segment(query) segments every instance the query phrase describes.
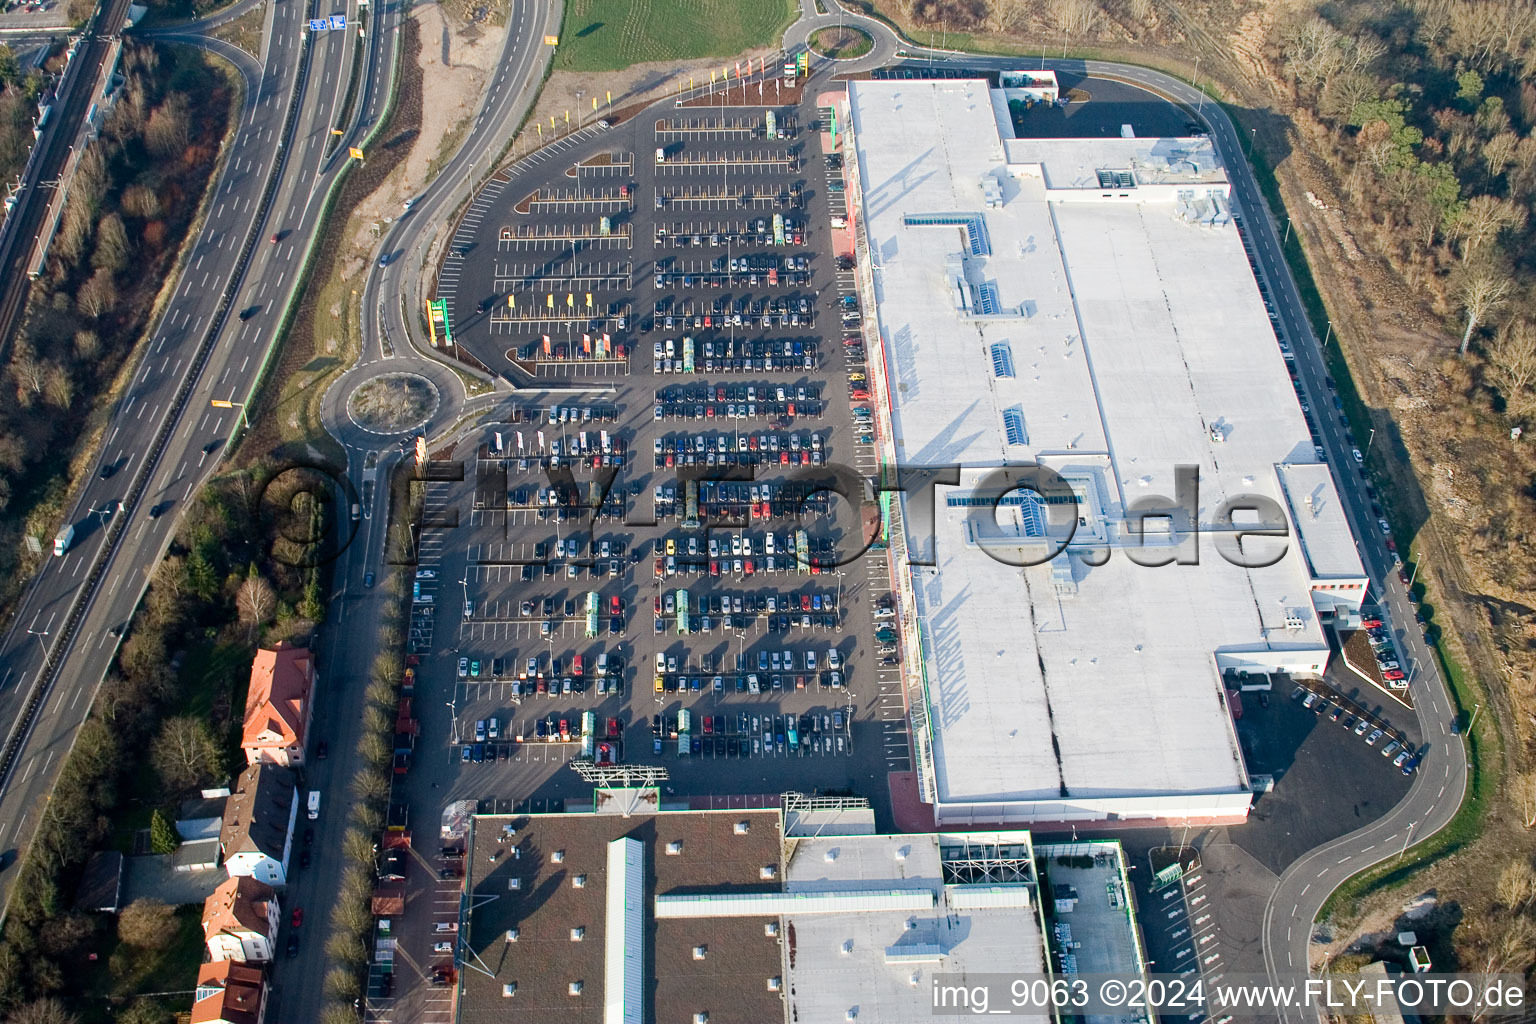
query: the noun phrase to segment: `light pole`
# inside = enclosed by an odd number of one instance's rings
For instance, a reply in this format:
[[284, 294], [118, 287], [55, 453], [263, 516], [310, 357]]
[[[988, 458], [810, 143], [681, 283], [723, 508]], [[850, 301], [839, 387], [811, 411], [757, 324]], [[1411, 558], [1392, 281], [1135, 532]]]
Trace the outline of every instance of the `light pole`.
[[1332, 323], [1330, 319], [1327, 323], [1327, 329], [1325, 333], [1325, 339], [1322, 346], [1325, 350], [1331, 337]]
[[1291, 230], [1292, 218], [1288, 216], [1287, 219], [1287, 224], [1282, 243], [1282, 250], [1288, 242], [1289, 235]]
[[1376, 431], [1376, 428], [1371, 428], [1365, 452], [1365, 456], [1368, 457], [1369, 455]]
[[228, 409], [233, 408], [239, 410], [239, 422], [241, 429], [245, 429], [248, 425], [248, 421], [246, 417], [246, 407], [245, 403], [234, 401], [232, 396], [231, 399], [214, 399], [210, 400], [210, 405], [215, 408]]
[[459, 745], [460, 741], [456, 711], [456, 693], [455, 698], [445, 703], [451, 714], [453, 745]]
[[1467, 733], [1470, 734], [1475, 724], [1477, 718], [1480, 712], [1480, 703], [1474, 705], [1474, 714], [1469, 722], [1467, 729]]
[[48, 630], [36, 630], [29, 628], [25, 631], [30, 635], [37, 636], [45, 662], [47, 658], [48, 650], [44, 638], [51, 635]]

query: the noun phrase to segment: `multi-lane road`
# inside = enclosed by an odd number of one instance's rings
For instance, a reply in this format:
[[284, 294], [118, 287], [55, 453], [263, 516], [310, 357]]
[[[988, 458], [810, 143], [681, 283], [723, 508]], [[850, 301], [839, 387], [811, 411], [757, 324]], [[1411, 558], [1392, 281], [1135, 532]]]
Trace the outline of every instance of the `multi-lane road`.
[[[9, 632], [0, 643], [0, 721], [6, 722], [8, 756], [0, 774], [0, 849], [23, 848], [35, 830], [49, 793], [117, 645], [116, 629], [128, 620], [172, 534], [177, 514], [211, 473], [236, 428], [240, 410], [212, 408], [212, 399], [244, 402], [272, 347], [280, 315], [296, 281], [324, 194], [343, 165], [347, 145], [358, 145], [387, 103], [402, 4], [391, 1], [360, 9], [347, 0], [349, 23], [364, 18], [367, 65], [352, 116], [339, 139], [330, 134], [343, 104], [356, 47], [354, 30], [310, 34], [306, 22], [318, 13], [318, 0], [269, 6], [262, 61], [201, 38], [190, 28], [168, 36], [209, 45], [235, 61], [246, 81], [246, 102], [209, 202], [209, 216], [191, 246], [186, 268], [104, 431], [99, 460], [68, 513], [77, 537], [64, 556], [49, 558], [27, 589]], [[0, 898], [8, 901], [13, 872], [0, 877]]]

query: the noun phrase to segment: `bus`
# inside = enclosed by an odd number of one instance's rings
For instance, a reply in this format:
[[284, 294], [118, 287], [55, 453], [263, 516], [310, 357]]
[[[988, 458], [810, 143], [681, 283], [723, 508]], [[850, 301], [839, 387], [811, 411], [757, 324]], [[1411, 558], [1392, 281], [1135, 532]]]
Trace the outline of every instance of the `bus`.
[[599, 598], [597, 592], [589, 591], [586, 597], [586, 637], [591, 638], [598, 636]]
[[685, 336], [682, 340], [683, 368], [683, 372], [687, 373], [691, 373], [695, 372], [695, 344], [694, 339], [690, 336]]
[[689, 630], [689, 598], [688, 591], [680, 588], [676, 593], [676, 618], [678, 634], [687, 634]]
[[699, 508], [699, 481], [692, 479], [684, 480], [684, 516], [681, 524], [684, 529], [695, 530], [700, 527]]
[[811, 567], [809, 555], [809, 544], [807, 532], [802, 529], [796, 531], [795, 538], [797, 568], [800, 573], [808, 573]]
[[588, 710], [583, 713], [581, 731], [582, 756], [588, 758], [594, 757], [596, 734], [596, 716], [594, 711]]

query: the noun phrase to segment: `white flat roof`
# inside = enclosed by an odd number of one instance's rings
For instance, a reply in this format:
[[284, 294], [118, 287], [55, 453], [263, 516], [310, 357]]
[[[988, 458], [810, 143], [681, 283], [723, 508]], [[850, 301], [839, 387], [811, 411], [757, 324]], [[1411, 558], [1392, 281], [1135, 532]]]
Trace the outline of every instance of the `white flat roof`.
[[[856, 1007], [858, 1019], [893, 1024], [928, 1022], [934, 1017], [931, 974], [1039, 974], [1045, 970], [1045, 948], [1034, 906], [974, 907], [951, 901], [943, 881], [940, 846], [964, 838], [929, 834], [798, 839], [786, 870], [785, 887], [791, 893], [829, 893], [876, 887], [936, 893], [938, 904], [924, 911], [786, 915], [786, 928], [793, 929], [794, 954], [785, 987], [791, 1006], [788, 1020], [826, 1022], [845, 1020], [848, 1011]], [[1028, 834], [1003, 832], [971, 837], [978, 843], [1028, 844]]]
[[1301, 547], [1315, 579], [1365, 579], [1366, 575], [1352, 534], [1348, 526], [1332, 473], [1328, 465], [1313, 463], [1297, 465], [1286, 464], [1279, 467], [1280, 480], [1289, 498], [1292, 518], [1300, 535]]
[[[895, 451], [900, 464], [990, 466], [1039, 460], [1085, 488], [1090, 514], [1078, 537], [1119, 538], [1127, 506], [1150, 496], [1174, 497], [1176, 466], [1199, 468], [1198, 520], [1208, 530], [1226, 498], [1256, 494], [1286, 507], [1276, 465], [1313, 458], [1312, 443], [1236, 230], [1190, 222], [1174, 189], [1141, 188], [1128, 201], [1083, 195], [1084, 175], [1180, 152], [1198, 153], [1196, 192], [1224, 194], [1224, 174], [1205, 140], [1001, 140], [985, 82], [897, 80], [849, 83], [863, 215], [889, 377]], [[914, 589], [924, 629], [939, 800], [950, 803], [1235, 794], [1246, 786], [1221, 688], [1216, 656], [1245, 651], [1315, 662], [1328, 649], [1310, 599], [1308, 567], [1295, 542], [1275, 565], [1257, 570], [1231, 565], [1203, 533], [1199, 565], [1138, 566], [1118, 548], [1096, 569], [1073, 557], [1070, 571], [1006, 566], [965, 541], [968, 509], [945, 504], [955, 490], [941, 487], [937, 498], [935, 568], [915, 569]], [[984, 235], [979, 256], [973, 231], [948, 222], [972, 214]], [[1050, 190], [1055, 179], [1071, 182], [1072, 196]], [[965, 473], [961, 493], [981, 474]]]

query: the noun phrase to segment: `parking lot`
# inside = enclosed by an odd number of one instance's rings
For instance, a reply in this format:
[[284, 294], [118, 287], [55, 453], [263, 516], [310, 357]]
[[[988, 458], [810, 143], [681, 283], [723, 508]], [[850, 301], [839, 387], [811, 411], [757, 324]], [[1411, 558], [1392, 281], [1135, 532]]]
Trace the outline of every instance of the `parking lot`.
[[874, 469], [862, 347], [843, 338], [861, 319], [833, 217], [843, 217], [839, 159], [826, 157], [814, 107], [674, 109], [612, 129], [586, 128], [583, 142], [495, 187], [456, 235], [452, 275], [442, 281], [457, 341], [498, 371], [550, 381], [550, 392], [521, 388], [508, 421], [475, 434], [453, 453], [463, 478], [429, 485], [421, 564], [414, 632], [425, 680], [441, 680], [442, 729], [425, 717], [414, 769], [446, 792], [485, 799], [548, 800], [591, 791], [566, 765], [575, 759], [665, 766], [673, 795], [854, 789], [887, 815], [886, 772], [911, 770], [887, 566], [869, 496], [837, 484], [833, 468]]

